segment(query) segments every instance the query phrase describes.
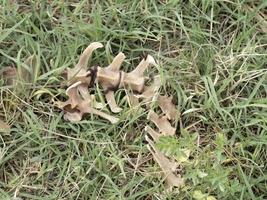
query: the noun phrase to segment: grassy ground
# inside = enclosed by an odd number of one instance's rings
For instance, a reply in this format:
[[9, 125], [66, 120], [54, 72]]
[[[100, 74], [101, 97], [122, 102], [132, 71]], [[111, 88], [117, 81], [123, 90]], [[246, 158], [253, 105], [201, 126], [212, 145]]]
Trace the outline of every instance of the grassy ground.
[[[0, 133], [0, 199], [85, 199], [200, 199], [201, 194], [214, 196], [218, 199], [267, 199], [267, 72], [266, 63], [267, 31], [266, 10], [267, 2], [263, 0], [231, 0], [227, 1], [209, 0], [168, 0], [164, 1], [148, 0], [114, 0], [89, 2], [85, 0], [81, 1], [52, 1], [2, 0], [0, 6], [0, 69], [7, 66], [23, 67], [22, 63], [31, 55], [36, 55], [39, 72], [32, 84], [21, 84], [16, 89], [0, 84], [0, 118], [12, 125], [11, 133]], [[160, 169], [153, 160], [146, 147], [144, 137], [144, 126], [148, 123], [145, 112], [135, 112], [125, 106], [118, 125], [111, 125], [104, 120], [91, 115], [79, 123], [70, 123], [63, 120], [61, 111], [54, 106], [53, 100], [65, 94], [60, 86], [64, 81], [61, 74], [65, 68], [74, 66], [82, 50], [93, 41], [100, 41], [106, 46], [94, 54], [91, 64], [107, 65], [119, 51], [123, 51], [127, 57], [122, 70], [127, 71], [132, 70], [144, 52], [152, 55], [159, 61], [159, 69], [153, 68], [148, 72], [151, 76], [160, 73], [166, 82], [161, 92], [172, 94], [181, 113], [177, 134], [177, 142], [173, 141], [162, 141], [160, 145], [163, 150], [185, 147], [190, 148], [192, 152], [190, 159], [181, 167], [181, 173], [187, 183], [181, 190], [166, 191], [163, 181], [159, 173]], [[121, 90], [117, 94], [118, 100], [122, 94]], [[119, 102], [123, 108], [125, 102]]]

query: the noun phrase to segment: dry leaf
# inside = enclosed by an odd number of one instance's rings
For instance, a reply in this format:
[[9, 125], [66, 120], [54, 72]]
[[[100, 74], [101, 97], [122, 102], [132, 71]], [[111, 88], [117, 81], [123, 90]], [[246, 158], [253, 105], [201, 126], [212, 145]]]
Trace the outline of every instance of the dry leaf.
[[161, 116], [161, 117], [157, 115], [154, 111], [151, 110], [148, 114], [148, 117], [146, 117], [150, 120], [157, 126], [159, 130], [162, 134], [167, 136], [171, 136], [175, 135], [176, 129], [173, 127], [171, 125], [166, 116]]
[[172, 96], [168, 97], [167, 95], [163, 96], [159, 96], [158, 98], [158, 102], [159, 106], [163, 112], [167, 117], [170, 120], [175, 120], [178, 114], [178, 112], [175, 105], [172, 102], [173, 98]]
[[11, 129], [11, 127], [6, 123], [1, 120], [0, 121], [0, 132], [9, 133]]
[[161, 134], [157, 132], [149, 126], [148, 125], [145, 127], [145, 131], [149, 133], [149, 134], [153, 139], [154, 141], [158, 141], [158, 140], [161, 135]]
[[0, 77], [5, 81], [5, 85], [14, 85], [14, 84], [17, 79], [17, 71], [15, 67], [4, 67], [4, 68], [0, 70]]
[[152, 154], [156, 162], [158, 163], [164, 174], [165, 179], [168, 186], [169, 187], [171, 188], [175, 186], [176, 187], [181, 187], [184, 183], [183, 179], [178, 176], [174, 173], [177, 167], [178, 167], [178, 163], [174, 162], [171, 161], [155, 147], [154, 142], [147, 137], [146, 138], [146, 139], [148, 142], [149, 143], [148, 148]]
[[36, 80], [38, 73], [37, 59], [35, 55], [31, 55], [33, 56], [28, 57], [24, 63], [20, 66], [18, 66], [18, 76], [21, 81], [28, 83], [32, 83]]

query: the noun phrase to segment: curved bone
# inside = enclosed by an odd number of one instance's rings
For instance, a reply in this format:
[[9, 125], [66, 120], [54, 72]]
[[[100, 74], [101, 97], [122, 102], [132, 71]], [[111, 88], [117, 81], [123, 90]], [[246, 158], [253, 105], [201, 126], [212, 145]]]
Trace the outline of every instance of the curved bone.
[[72, 109], [76, 107], [79, 103], [81, 103], [82, 100], [80, 96], [79, 95], [77, 87], [81, 84], [83, 83], [80, 81], [75, 83], [74, 84], [67, 88], [66, 93], [69, 98], [66, 103], [66, 104], [70, 104]]
[[[74, 122], [80, 121], [85, 113], [89, 113], [99, 115], [99, 116], [108, 120], [113, 124], [118, 122], [119, 120], [118, 118], [114, 117], [103, 112], [97, 110], [92, 107], [93, 105], [92, 101], [93, 101], [92, 97], [89, 93], [87, 89], [87, 85], [79, 81], [69, 87], [66, 92], [69, 98], [66, 102], [62, 103], [61, 107], [67, 111], [64, 115], [64, 119], [69, 121]], [[70, 105], [70, 110], [66, 110], [65, 106], [67, 106]]]
[[148, 114], [148, 117], [147, 118], [153, 122], [159, 129], [161, 133], [167, 136], [167, 135], [171, 136], [175, 135], [176, 128], [175, 130], [175, 128], [171, 126], [170, 122], [168, 121], [166, 116], [161, 116], [163, 117], [158, 116], [155, 112], [151, 110]]
[[99, 83], [103, 88], [106, 92], [105, 96], [108, 104], [110, 108], [113, 113], [117, 113], [121, 111], [122, 110], [116, 103], [113, 90], [117, 89], [118, 88], [120, 84], [121, 78], [122, 73], [119, 70], [121, 65], [125, 58], [125, 56], [124, 54], [120, 52], [113, 60], [113, 61], [108, 67], [104, 68], [98, 67], [97, 75], [97, 79]]
[[166, 96], [159, 96], [158, 99], [158, 104], [161, 109], [165, 115], [166, 115], [169, 120], [175, 120], [178, 114], [178, 112], [175, 105], [172, 103], [173, 97], [171, 96], [169, 97], [165, 95]]
[[144, 72], [150, 64], [155, 64], [155, 61], [151, 55], [149, 55], [144, 59], [139, 63], [139, 64], [133, 71], [128, 73], [124, 73], [124, 76], [121, 85], [122, 85], [129, 88], [133, 91], [139, 92], [139, 93], [143, 91], [145, 82], [145, 78], [143, 74]]
[[88, 61], [91, 56], [93, 51], [99, 48], [101, 48], [104, 46], [99, 42], [94, 42], [92, 43], [85, 49], [80, 57], [78, 64], [74, 67], [77, 68], [86, 68]]
[[101, 43], [97, 42], [93, 42], [86, 48], [80, 57], [78, 64], [73, 68], [67, 68], [67, 79], [73, 83], [79, 80], [83, 82], [88, 82], [89, 84], [91, 80], [89, 76], [90, 75], [90, 71], [87, 71], [87, 65], [89, 58], [90, 58], [93, 51], [99, 48], [102, 48], [103, 46]]

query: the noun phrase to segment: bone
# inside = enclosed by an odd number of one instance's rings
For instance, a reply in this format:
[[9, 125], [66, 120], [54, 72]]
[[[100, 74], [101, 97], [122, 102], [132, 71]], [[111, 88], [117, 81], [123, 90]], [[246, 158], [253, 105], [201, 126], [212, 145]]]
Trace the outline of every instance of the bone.
[[115, 87], [119, 87], [121, 76], [120, 70], [119, 70], [121, 65], [125, 58], [125, 56], [124, 54], [120, 52], [113, 60], [113, 61], [109, 66], [104, 68], [98, 67], [97, 78], [97, 79], [99, 83], [105, 90], [110, 89]]
[[63, 117], [65, 117], [63, 118], [67, 121], [73, 122], [77, 122], [81, 121], [83, 113], [82, 115], [82, 113], [77, 111], [78, 112], [66, 112]]
[[72, 109], [76, 107], [80, 102], [81, 104], [82, 99], [80, 97], [78, 93], [77, 87], [81, 84], [83, 83], [80, 81], [72, 85], [67, 88], [66, 93], [69, 98], [67, 102], [66, 103], [70, 104]]
[[161, 116], [163, 117], [158, 116], [154, 111], [150, 110], [149, 114], [148, 112], [148, 116], [147, 118], [153, 122], [158, 128], [162, 134], [167, 136], [171, 136], [175, 135], [176, 128], [175, 130], [175, 128], [171, 126], [170, 122], [168, 121], [166, 116]]
[[87, 71], [87, 65], [88, 61], [91, 56], [93, 51], [99, 48], [102, 48], [103, 46], [102, 44], [98, 42], [93, 42], [95, 43], [91, 43], [84, 51], [80, 57], [78, 64], [73, 68], [68, 68], [67, 71], [67, 78], [70, 83], [71, 84], [76, 82], [77, 81], [81, 81], [89, 84], [91, 80], [91, 76], [90, 78], [91, 72], [89, 71]]
[[135, 96], [138, 98], [142, 98], [144, 103], [153, 103], [151, 102], [154, 97], [157, 96], [158, 92], [158, 89], [159, 91], [161, 85], [160, 76], [158, 75], [154, 77], [154, 81], [152, 85], [150, 86], [145, 87], [144, 92], [142, 94], [138, 95]]
[[108, 91], [105, 95], [107, 102], [110, 108], [113, 113], [118, 113], [123, 109], [121, 108], [117, 105], [115, 100], [114, 93], [113, 91]]
[[109, 121], [113, 124], [117, 123], [119, 120], [119, 119], [115, 117], [100, 111], [93, 108], [85, 102], [84, 102], [80, 104], [79, 103], [78, 108], [83, 114], [88, 113], [97, 115], [103, 118], [108, 120]]
[[[64, 119], [72, 122], [76, 122], [81, 120], [83, 115], [87, 113], [95, 114], [103, 118], [108, 120], [113, 124], [118, 122], [120, 120], [117, 118], [100, 111], [93, 108], [93, 99], [88, 90], [87, 89], [87, 84], [83, 84], [80, 80], [69, 87], [66, 91], [67, 94], [69, 98], [67, 101], [60, 104], [61, 108], [63, 108], [66, 112], [64, 115]], [[70, 109], [66, 109], [68, 105], [70, 105]]]
[[101, 48], [104, 46], [100, 43], [98, 42], [94, 42], [90, 44], [84, 51], [80, 57], [79, 61], [77, 65], [74, 67], [79, 69], [82, 68], [86, 68], [88, 61], [91, 56], [93, 51], [99, 48]]
[[171, 96], [169, 97], [165, 95], [166, 96], [159, 96], [158, 99], [158, 104], [161, 109], [165, 115], [166, 115], [169, 120], [175, 120], [177, 118], [178, 112], [175, 105], [172, 103], [173, 97]]
[[104, 68], [98, 67], [97, 78], [97, 79], [99, 83], [103, 88], [106, 92], [105, 96], [108, 104], [110, 108], [113, 113], [117, 113], [121, 111], [122, 110], [116, 103], [113, 90], [118, 89], [120, 85], [121, 77], [122, 73], [119, 70], [121, 65], [125, 58], [125, 56], [124, 54], [120, 52], [113, 60], [113, 61], [108, 67]]
[[147, 58], [142, 60], [139, 64], [133, 71], [128, 73], [124, 73], [122, 84], [123, 86], [129, 88], [133, 91], [141, 93], [143, 91], [145, 82], [144, 72], [150, 64], [155, 64], [155, 62], [152, 56], [148, 55]]

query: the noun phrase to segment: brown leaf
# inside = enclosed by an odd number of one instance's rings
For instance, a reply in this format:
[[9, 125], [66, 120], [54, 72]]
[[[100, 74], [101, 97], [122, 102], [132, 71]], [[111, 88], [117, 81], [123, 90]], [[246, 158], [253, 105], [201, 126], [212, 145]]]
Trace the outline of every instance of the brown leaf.
[[0, 77], [5, 81], [5, 85], [14, 85], [14, 84], [17, 79], [17, 71], [15, 67], [5, 67], [1, 69], [0, 72]]
[[37, 59], [35, 55], [31, 55], [33, 56], [28, 57], [24, 63], [22, 65], [18, 66], [18, 76], [21, 82], [22, 81], [28, 83], [33, 83], [37, 77], [38, 73]]
[[152, 154], [156, 162], [158, 163], [164, 174], [165, 179], [168, 186], [171, 188], [175, 186], [176, 187], [180, 187], [182, 186], [184, 181], [183, 180], [182, 178], [178, 176], [174, 173], [176, 169], [179, 165], [178, 163], [171, 161], [155, 147], [155, 143], [146, 136], [146, 140], [147, 140], [149, 144], [148, 147], [149, 150]]
[[161, 133], [167, 136], [167, 135], [171, 136], [175, 135], [176, 129], [173, 127], [171, 125], [166, 116], [161, 116], [163, 117], [158, 116], [155, 112], [151, 110], [148, 114], [148, 117], [146, 117], [150, 120], [157, 126]]
[[0, 121], [0, 132], [9, 133], [11, 129], [11, 128], [8, 124], [1, 120]]
[[166, 96], [159, 96], [158, 98], [158, 102], [159, 106], [163, 112], [167, 117], [170, 120], [175, 120], [177, 118], [178, 112], [175, 105], [172, 102], [173, 97], [171, 96], [169, 97], [165, 95]]

